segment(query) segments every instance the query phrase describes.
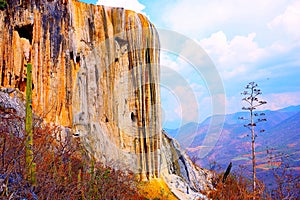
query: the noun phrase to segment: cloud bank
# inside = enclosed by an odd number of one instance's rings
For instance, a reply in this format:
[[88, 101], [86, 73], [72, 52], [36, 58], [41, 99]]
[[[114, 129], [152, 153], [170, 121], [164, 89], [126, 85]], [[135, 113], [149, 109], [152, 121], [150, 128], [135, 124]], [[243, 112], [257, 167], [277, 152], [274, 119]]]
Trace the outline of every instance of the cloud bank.
[[146, 7], [142, 4], [137, 1], [139, 0], [98, 0], [97, 3], [97, 5], [103, 5], [113, 7], [122, 7], [129, 10], [132, 10], [138, 13], [143, 13], [143, 11], [145, 8]]
[[[230, 113], [240, 111], [241, 99], [239, 95], [245, 85], [251, 81], [256, 81], [264, 92], [263, 96], [268, 102], [264, 109], [276, 110], [287, 106], [300, 104], [299, 89], [300, 91], [300, 80], [296, 74], [300, 74], [300, 59], [299, 55], [300, 49], [300, 1], [292, 0], [282, 0], [274, 1], [270, 0], [262, 1], [258, 0], [248, 1], [222, 1], [214, 0], [210, 1], [198, 0], [188, 0], [184, 1], [176, 1], [167, 7], [161, 18], [169, 28], [184, 34], [196, 40], [199, 44], [207, 53], [215, 64], [223, 80], [226, 91], [227, 99], [227, 111]], [[175, 69], [191, 83], [195, 84], [198, 81], [203, 87], [203, 80], [196, 80], [192, 76], [188, 76], [188, 67], [174, 59], [166, 57], [162, 57], [162, 62], [169, 63], [170, 67]], [[204, 104], [209, 98], [209, 92], [206, 91], [204, 95], [198, 97], [198, 103], [202, 109]], [[201, 110], [200, 115], [209, 113]], [[175, 112], [178, 108], [174, 108]]]

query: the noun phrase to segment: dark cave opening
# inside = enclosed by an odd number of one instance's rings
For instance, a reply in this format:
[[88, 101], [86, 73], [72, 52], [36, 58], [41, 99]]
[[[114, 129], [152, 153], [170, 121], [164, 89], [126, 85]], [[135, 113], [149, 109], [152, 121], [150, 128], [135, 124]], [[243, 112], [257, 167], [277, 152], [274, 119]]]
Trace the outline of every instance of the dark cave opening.
[[30, 44], [32, 43], [33, 35], [33, 25], [31, 24], [27, 24], [29, 25], [17, 26], [16, 25], [15, 29], [18, 33], [21, 38], [25, 38], [29, 40]]
[[131, 119], [134, 123], [136, 121], [136, 117], [134, 113], [132, 111], [131, 114]]

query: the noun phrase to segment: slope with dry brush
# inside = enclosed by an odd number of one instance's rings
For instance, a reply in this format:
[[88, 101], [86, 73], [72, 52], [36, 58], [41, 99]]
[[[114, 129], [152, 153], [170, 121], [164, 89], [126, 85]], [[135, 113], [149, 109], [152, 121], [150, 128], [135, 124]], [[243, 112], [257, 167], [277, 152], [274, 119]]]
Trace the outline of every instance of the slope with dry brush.
[[34, 156], [34, 161], [36, 164], [36, 185], [31, 185], [26, 181], [25, 160], [25, 143], [24, 116], [19, 116], [15, 109], [0, 108], [0, 198], [3, 199], [102, 199], [143, 199], [137, 189], [137, 183], [133, 173], [117, 170], [107, 167], [95, 162], [88, 155], [77, 139], [73, 138], [71, 134], [66, 134], [67, 129], [57, 126], [55, 126], [44, 123], [35, 116], [33, 129], [34, 137], [34, 144], [33, 148]]

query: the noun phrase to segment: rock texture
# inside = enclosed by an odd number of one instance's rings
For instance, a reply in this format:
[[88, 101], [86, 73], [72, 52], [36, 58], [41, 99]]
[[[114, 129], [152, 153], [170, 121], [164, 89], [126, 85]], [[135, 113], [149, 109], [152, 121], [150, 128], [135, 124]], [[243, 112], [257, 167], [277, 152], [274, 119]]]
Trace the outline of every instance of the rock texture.
[[103, 162], [113, 164], [119, 167], [126, 167], [140, 174], [142, 179], [148, 179], [159, 176], [161, 136], [159, 81], [159, 41], [156, 31], [151, 23], [142, 15], [119, 8], [111, 8], [86, 4], [73, 0], [44, 0], [38, 1], [16, 0], [9, 0], [7, 9], [0, 12], [0, 87], [10, 87], [25, 91], [26, 73], [25, 62], [30, 61], [33, 65], [33, 108], [36, 114], [43, 117], [48, 122], [54, 122], [73, 129], [75, 134], [80, 136], [94, 157]]
[[213, 176], [211, 172], [205, 169], [199, 167], [192, 163], [192, 162], [184, 151], [180, 147], [179, 143], [174, 139], [168, 136], [168, 135], [164, 130], [162, 133], [162, 145], [161, 150], [162, 154], [162, 160], [161, 164], [162, 170], [162, 178], [164, 179], [168, 186], [174, 194], [176, 196], [180, 199], [207, 199], [204, 194], [213, 189], [212, 182]]
[[[8, 88], [0, 88], [0, 132], [5, 132], [7, 131], [18, 137], [22, 137], [24, 136], [25, 124], [25, 105], [22, 99], [22, 94], [16, 90], [12, 88], [6, 89]], [[11, 113], [15, 115], [18, 117], [13, 117], [12, 118]], [[9, 123], [6, 122], [9, 121]]]
[[197, 199], [206, 197], [198, 193], [211, 187], [210, 174], [205, 170], [194, 166], [187, 156], [180, 148], [177, 142], [161, 132], [160, 94], [159, 85], [159, 51], [160, 46], [157, 33], [153, 25], [142, 15], [120, 8], [113, 8], [86, 4], [73, 0], [10, 0], [6, 9], [0, 12], [0, 107], [4, 109], [14, 109], [24, 115], [24, 109], [18, 108], [21, 101], [17, 101], [10, 98], [9, 93], [13, 93], [16, 98], [20, 98], [20, 94], [26, 90], [26, 62], [31, 62], [33, 66], [33, 109], [35, 114], [48, 122], [53, 122], [62, 126], [67, 130], [72, 130], [74, 136], [79, 137], [94, 158], [105, 164], [113, 165], [117, 168], [127, 168], [137, 173], [141, 180], [148, 180], [162, 176], [175, 195], [181, 199]]

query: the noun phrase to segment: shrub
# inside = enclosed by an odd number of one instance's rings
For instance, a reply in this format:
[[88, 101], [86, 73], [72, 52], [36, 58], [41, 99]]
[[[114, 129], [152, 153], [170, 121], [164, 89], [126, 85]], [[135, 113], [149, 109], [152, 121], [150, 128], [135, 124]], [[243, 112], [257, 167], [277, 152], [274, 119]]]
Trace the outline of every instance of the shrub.
[[270, 171], [271, 176], [275, 178], [271, 187], [263, 182], [257, 179], [257, 189], [255, 194], [253, 194], [252, 187], [252, 180], [246, 177], [243, 172], [247, 169], [241, 167], [239, 171], [233, 173], [228, 176], [225, 182], [222, 181], [223, 177], [223, 173], [217, 174], [214, 170], [213, 172], [215, 175], [213, 180], [214, 190], [209, 192], [209, 198], [217, 200], [253, 199], [253, 198], [257, 199], [274, 200], [289, 199], [294, 200], [299, 199], [300, 195], [300, 176], [294, 171], [287, 166], [282, 165]]
[[7, 2], [4, 0], [0, 0], [0, 10], [4, 10], [7, 6]]
[[209, 195], [209, 199], [210, 198], [218, 200], [245, 199], [252, 199], [253, 196], [251, 190], [248, 189], [251, 188], [251, 181], [243, 176], [235, 174], [231, 175], [229, 175], [224, 183], [222, 181], [223, 177], [223, 173], [216, 176], [214, 182], [215, 190], [211, 191]]
[[134, 175], [129, 172], [127, 173], [104, 166], [90, 158], [83, 147], [81, 146], [80, 141], [71, 137], [64, 137], [61, 133], [61, 128], [41, 123], [37, 120], [34, 121], [35, 126], [33, 131], [34, 137], [34, 144], [33, 148], [34, 156], [34, 161], [36, 164], [36, 174], [37, 184], [33, 187], [26, 181], [25, 160], [25, 143], [24, 118], [0, 109], [0, 180], [1, 184], [0, 193], [0, 198], [7, 198], [20, 199], [24, 198], [31, 199], [125, 199], [142, 199], [137, 190], [137, 185]]

